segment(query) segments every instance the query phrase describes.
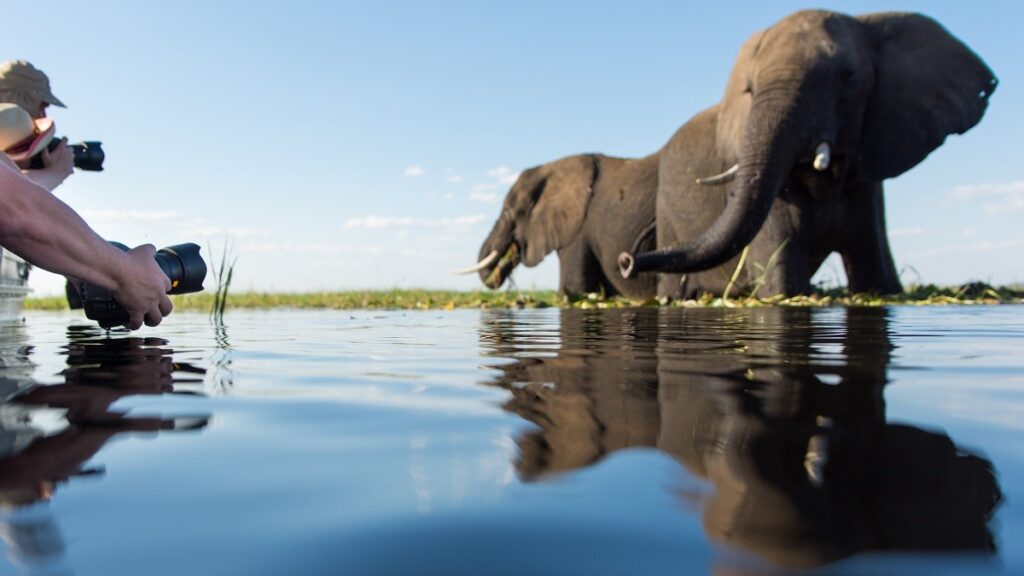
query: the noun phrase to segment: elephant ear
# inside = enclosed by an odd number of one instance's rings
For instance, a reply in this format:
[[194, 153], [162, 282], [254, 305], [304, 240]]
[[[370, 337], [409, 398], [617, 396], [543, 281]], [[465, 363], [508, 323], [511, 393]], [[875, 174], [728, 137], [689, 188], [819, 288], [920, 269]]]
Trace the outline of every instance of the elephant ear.
[[718, 113], [717, 130], [718, 153], [724, 158], [731, 160], [738, 159], [752, 103], [752, 95], [749, 90], [754, 65], [753, 61], [765, 32], [761, 31], [748, 38], [739, 51], [728, 80]]
[[932, 19], [918, 14], [897, 13], [863, 15], [859, 18], [868, 28], [874, 39], [876, 76], [874, 91], [867, 106], [861, 146], [860, 169], [862, 177], [875, 182], [896, 176], [912, 168], [943, 143], [947, 135], [964, 133], [980, 121], [997, 81], [993, 73], [974, 52]]
[[588, 154], [566, 158], [552, 163], [544, 171], [545, 175], [534, 192], [535, 202], [522, 229], [525, 242], [523, 263], [528, 266], [535, 266], [549, 253], [570, 243], [580, 232], [592, 193], [592, 188], [596, 174], [596, 159]]

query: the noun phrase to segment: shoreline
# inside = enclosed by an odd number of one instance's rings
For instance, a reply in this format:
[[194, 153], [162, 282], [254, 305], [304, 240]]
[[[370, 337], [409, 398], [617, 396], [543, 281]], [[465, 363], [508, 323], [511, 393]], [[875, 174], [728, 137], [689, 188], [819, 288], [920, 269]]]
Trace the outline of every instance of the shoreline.
[[[1024, 289], [1017, 287], [993, 287], [979, 282], [956, 287], [910, 286], [901, 294], [882, 297], [868, 294], [850, 294], [843, 289], [825, 290], [806, 296], [757, 298], [749, 297], [723, 298], [707, 296], [694, 300], [660, 302], [656, 299], [638, 300], [616, 297], [607, 298], [596, 293], [570, 299], [553, 290], [464, 291], [415, 289], [405, 290], [354, 290], [295, 293], [243, 292], [227, 294], [226, 309], [263, 309], [286, 308], [353, 310], [358, 309], [435, 310], [503, 308], [546, 308], [550, 307], [592, 309], [637, 307], [641, 306], [716, 307], [802, 306], [809, 307], [850, 306], [1024, 304]], [[210, 311], [215, 301], [215, 293], [209, 292], [171, 296], [176, 310]], [[24, 309], [29, 310], [68, 310], [64, 296], [26, 298]]]

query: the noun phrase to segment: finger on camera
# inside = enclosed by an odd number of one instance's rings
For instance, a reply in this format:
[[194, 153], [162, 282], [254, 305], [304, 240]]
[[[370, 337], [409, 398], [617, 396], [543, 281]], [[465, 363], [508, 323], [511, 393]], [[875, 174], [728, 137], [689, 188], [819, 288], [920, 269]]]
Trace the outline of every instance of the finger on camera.
[[137, 330], [141, 328], [143, 324], [143, 316], [140, 314], [134, 314], [130, 315], [128, 323], [124, 325], [130, 330]]

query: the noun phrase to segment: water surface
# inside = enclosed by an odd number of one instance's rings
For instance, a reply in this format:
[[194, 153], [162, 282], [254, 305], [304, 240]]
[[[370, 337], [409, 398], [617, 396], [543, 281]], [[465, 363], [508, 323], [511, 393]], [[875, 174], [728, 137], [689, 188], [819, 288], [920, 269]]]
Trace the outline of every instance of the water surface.
[[834, 574], [996, 574], [1024, 572], [1024, 478], [1024, 306], [866, 309], [681, 309], [406, 312], [269, 311], [228, 313], [225, 326], [212, 326], [204, 315], [176, 314], [158, 329], [106, 335], [72, 314], [29, 313], [25, 323], [0, 326], [0, 574], [787, 574], [795, 571]]

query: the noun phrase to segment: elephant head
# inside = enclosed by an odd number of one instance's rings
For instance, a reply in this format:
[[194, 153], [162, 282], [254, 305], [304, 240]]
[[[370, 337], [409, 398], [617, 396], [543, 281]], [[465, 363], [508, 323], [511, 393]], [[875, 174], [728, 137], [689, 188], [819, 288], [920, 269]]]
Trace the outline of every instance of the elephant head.
[[458, 272], [478, 272], [485, 285], [493, 289], [499, 288], [520, 262], [530, 267], [537, 265], [551, 251], [560, 249], [574, 240], [581, 230], [597, 172], [596, 157], [589, 155], [576, 155], [528, 169], [521, 174], [506, 196], [500, 216], [480, 249], [478, 264]]
[[728, 182], [727, 204], [723, 212], [700, 237], [681, 247], [639, 255], [620, 254], [620, 270], [625, 278], [649, 270], [679, 273], [713, 268], [735, 256], [756, 237], [787, 177], [796, 169], [804, 170], [832, 190], [848, 179], [875, 182], [901, 174], [919, 163], [950, 134], [961, 134], [978, 123], [998, 82], [983, 60], [931, 18], [914, 13], [883, 13], [854, 17], [823, 11], [800, 11], [748, 39], [739, 52], [718, 111], [716, 142], [711, 143], [727, 172], [697, 182], [711, 185]]

